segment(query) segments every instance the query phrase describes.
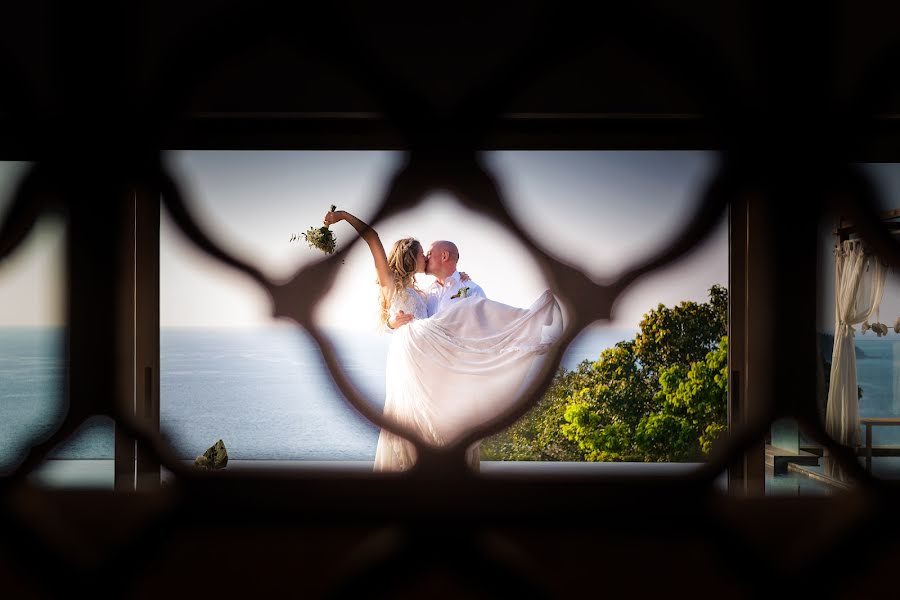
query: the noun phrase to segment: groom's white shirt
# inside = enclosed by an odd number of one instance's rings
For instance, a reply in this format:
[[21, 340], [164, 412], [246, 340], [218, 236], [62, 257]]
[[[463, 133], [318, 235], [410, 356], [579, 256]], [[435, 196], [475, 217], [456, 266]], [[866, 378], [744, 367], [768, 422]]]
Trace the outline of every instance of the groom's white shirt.
[[461, 283], [459, 271], [455, 271], [452, 275], [445, 279], [443, 285], [436, 280], [432, 283], [426, 291], [426, 296], [427, 313], [430, 318], [450, 305], [455, 299], [452, 298], [462, 287], [468, 287], [468, 297], [479, 297], [486, 298], [486, 295], [481, 287], [471, 280]]

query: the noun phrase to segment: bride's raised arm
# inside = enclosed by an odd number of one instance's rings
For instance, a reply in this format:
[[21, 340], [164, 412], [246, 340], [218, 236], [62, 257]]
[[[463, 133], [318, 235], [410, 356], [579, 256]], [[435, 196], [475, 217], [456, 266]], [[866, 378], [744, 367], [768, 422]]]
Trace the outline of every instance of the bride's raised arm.
[[340, 210], [338, 211], [330, 211], [325, 215], [324, 223], [329, 226], [342, 220], [347, 221], [359, 234], [366, 243], [372, 253], [379, 282], [387, 297], [394, 284], [388, 264], [386, 253], [383, 245], [376, 231], [370, 226], [347, 211]]

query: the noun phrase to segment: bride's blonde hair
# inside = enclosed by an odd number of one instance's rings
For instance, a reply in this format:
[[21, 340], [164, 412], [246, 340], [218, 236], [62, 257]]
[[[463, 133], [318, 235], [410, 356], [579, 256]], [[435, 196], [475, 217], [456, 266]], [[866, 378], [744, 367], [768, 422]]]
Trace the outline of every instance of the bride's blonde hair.
[[[394, 278], [394, 293], [402, 292], [410, 287], [418, 289], [415, 278], [418, 254], [422, 247], [419, 241], [411, 237], [397, 240], [393, 245], [388, 255], [388, 266]], [[389, 319], [390, 298], [386, 297], [384, 293], [380, 293], [381, 323], [386, 324]]]

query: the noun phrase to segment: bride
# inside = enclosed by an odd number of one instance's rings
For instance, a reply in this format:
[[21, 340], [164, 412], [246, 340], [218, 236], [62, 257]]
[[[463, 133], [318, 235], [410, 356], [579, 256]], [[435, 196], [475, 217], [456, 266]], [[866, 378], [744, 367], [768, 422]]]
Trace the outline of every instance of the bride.
[[[422, 245], [412, 237], [395, 241], [388, 255], [374, 229], [345, 210], [325, 214], [324, 224], [331, 225], [343, 220], [353, 226], [367, 244], [373, 256], [380, 288], [381, 322], [385, 327], [401, 311], [413, 317], [408, 323], [397, 327], [393, 334], [387, 356], [384, 415], [415, 432], [423, 442], [437, 447], [452, 443], [473, 426], [490, 418], [509, 408], [519, 395], [538, 356], [545, 353], [561, 332], [562, 322], [559, 306], [550, 291], [546, 291], [527, 309], [516, 308], [480, 297], [454, 297], [447, 307], [429, 318], [424, 292], [416, 285], [415, 274], [425, 272], [426, 260]], [[416, 461], [415, 445], [383, 429], [379, 435], [375, 459], [375, 471], [401, 471], [409, 469]], [[477, 470], [479, 449], [476, 443], [467, 454], [467, 461]]]

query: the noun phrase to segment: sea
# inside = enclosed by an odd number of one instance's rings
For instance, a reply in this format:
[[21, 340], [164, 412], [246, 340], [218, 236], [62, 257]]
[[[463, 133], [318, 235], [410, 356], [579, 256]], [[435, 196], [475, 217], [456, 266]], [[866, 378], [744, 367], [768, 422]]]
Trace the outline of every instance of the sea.
[[[254, 329], [211, 329], [163, 328], [160, 333], [160, 427], [162, 435], [181, 459], [192, 459], [222, 438], [232, 460], [373, 460], [379, 430], [353, 410], [335, 386], [312, 339], [299, 328], [275, 327]], [[6, 471], [20, 462], [25, 449], [47, 438], [57, 429], [66, 410], [64, 395], [64, 330], [60, 328], [0, 328], [0, 471]], [[385, 361], [390, 335], [381, 333], [334, 331], [328, 334], [348, 375], [373, 406], [383, 407]], [[102, 415], [89, 418], [73, 436], [54, 449], [50, 458], [73, 459], [113, 459], [113, 420]], [[570, 370], [583, 360], [596, 360], [603, 349], [634, 336], [635, 331], [592, 326], [571, 343], [560, 365]]]
[[[162, 435], [181, 459], [192, 459], [221, 438], [233, 460], [373, 460], [378, 430], [346, 402], [325, 368], [317, 347], [301, 329], [279, 327], [254, 329], [162, 329], [160, 336], [160, 427]], [[24, 449], [48, 437], [58, 427], [66, 409], [63, 391], [65, 369], [62, 328], [0, 328], [0, 471], [6, 471], [21, 460]], [[856, 340], [860, 416], [869, 417], [900, 416], [900, 339], [887, 337]], [[384, 366], [390, 337], [386, 334], [336, 331], [329, 334], [347, 374], [374, 407], [383, 406]], [[106, 416], [95, 416], [86, 421], [74, 436], [56, 448], [50, 457], [66, 459], [113, 459], [113, 421]], [[584, 360], [596, 360], [602, 350], [634, 335], [634, 330], [591, 327], [572, 341], [560, 365], [571, 370]], [[874, 445], [900, 444], [900, 428], [873, 428]], [[830, 361], [830, 336], [823, 336], [823, 359]]]

